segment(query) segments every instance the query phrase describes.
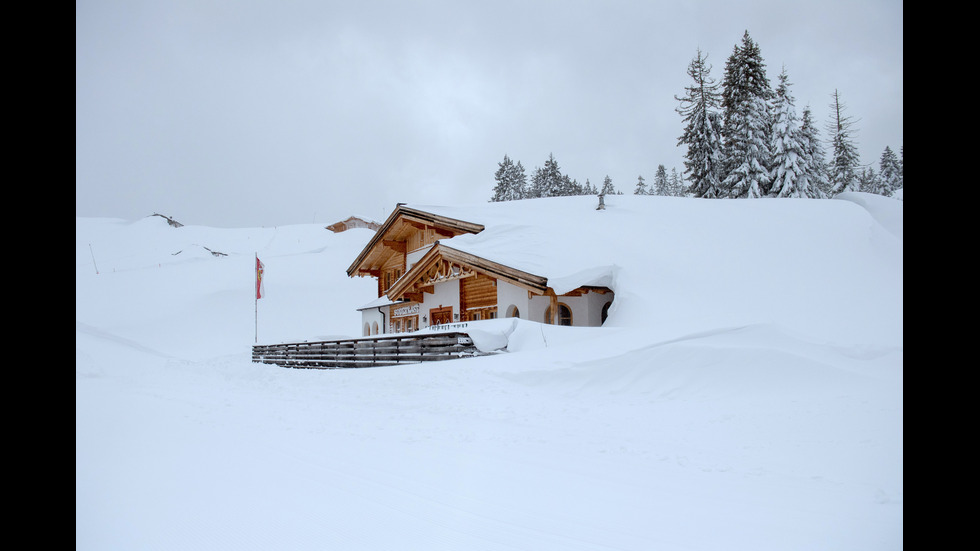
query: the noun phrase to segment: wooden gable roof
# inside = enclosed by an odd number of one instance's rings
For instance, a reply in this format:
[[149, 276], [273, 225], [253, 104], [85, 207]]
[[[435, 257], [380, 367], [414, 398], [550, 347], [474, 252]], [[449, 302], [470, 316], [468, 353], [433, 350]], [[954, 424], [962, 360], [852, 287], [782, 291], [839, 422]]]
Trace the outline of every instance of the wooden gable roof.
[[433, 286], [437, 283], [470, 277], [479, 273], [514, 284], [535, 294], [544, 294], [548, 288], [546, 278], [518, 270], [447, 246], [437, 242], [417, 263], [388, 290], [387, 295], [390, 300], [406, 299], [420, 302], [422, 292], [432, 292]]
[[412, 234], [427, 229], [432, 229], [439, 236], [447, 238], [466, 233], [478, 233], [484, 230], [483, 225], [447, 217], [408, 207], [400, 203], [386, 220], [347, 270], [348, 276], [379, 276], [381, 267], [395, 254], [405, 254], [408, 240]]

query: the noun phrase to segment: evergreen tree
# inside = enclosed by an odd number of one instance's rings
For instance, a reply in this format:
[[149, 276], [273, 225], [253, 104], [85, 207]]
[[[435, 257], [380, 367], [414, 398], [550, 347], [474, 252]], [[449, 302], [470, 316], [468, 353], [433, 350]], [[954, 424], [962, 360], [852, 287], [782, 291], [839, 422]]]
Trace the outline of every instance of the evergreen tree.
[[678, 197], [685, 195], [684, 185], [680, 176], [676, 168], [672, 168], [668, 187], [668, 195]]
[[610, 177], [607, 174], [604, 179], [602, 189], [600, 190], [600, 194], [605, 195], [613, 195], [617, 193], [613, 185]]
[[650, 194], [664, 196], [669, 195], [667, 174], [664, 165], [660, 164], [658, 166], [653, 185]]
[[724, 110], [725, 161], [726, 175], [723, 184], [731, 197], [754, 198], [768, 194], [771, 183], [769, 170], [771, 161], [769, 129], [770, 111], [769, 100], [774, 96], [770, 88], [760, 50], [746, 31], [740, 49], [737, 45], [726, 66], [722, 95], [722, 106]]
[[516, 200], [524, 198], [526, 191], [526, 176], [523, 167], [519, 161], [515, 165], [511, 159], [505, 154], [503, 161], [498, 164], [498, 169], [495, 174], [495, 178], [496, 184], [494, 188], [494, 194], [490, 201], [494, 202]]
[[584, 193], [582, 185], [578, 183], [576, 179], [572, 179], [567, 175], [562, 174], [562, 184], [560, 190], [560, 196], [570, 196], [583, 195]]
[[517, 161], [516, 165], [513, 167], [511, 180], [513, 188], [513, 195], [518, 199], [523, 199], [527, 197], [528, 193], [528, 184], [525, 170], [520, 161]]
[[883, 188], [883, 182], [879, 176], [872, 167], [868, 166], [859, 171], [857, 175], [858, 186], [857, 187], [858, 191], [882, 195], [886, 195]]
[[634, 195], [644, 195], [648, 194], [647, 187], [641, 174], [638, 177], [638, 181], [634, 190]]
[[898, 158], [887, 145], [881, 156], [879, 163], [879, 177], [882, 182], [882, 194], [890, 196], [893, 192], [902, 187], [901, 165]]
[[563, 176], [560, 171], [560, 168], [552, 153], [551, 153], [543, 168], [537, 168], [532, 178], [531, 187], [531, 197], [552, 197], [564, 195], [570, 184]]
[[591, 184], [588, 178], [587, 178], [586, 182], [582, 190], [582, 195], [598, 195], [599, 191], [596, 187]]
[[804, 151], [804, 140], [801, 129], [797, 124], [793, 98], [789, 91], [788, 76], [784, 68], [780, 75], [773, 108], [772, 142], [771, 146], [772, 158], [772, 184], [769, 195], [776, 197], [813, 197], [808, 176], [807, 157]]
[[832, 111], [828, 127], [831, 137], [832, 156], [829, 167], [829, 177], [831, 188], [831, 196], [847, 191], [857, 191], [859, 184], [858, 179], [859, 155], [852, 136], [854, 120], [843, 114], [846, 107], [841, 101], [839, 93], [836, 89], [830, 106]]
[[695, 58], [689, 65], [687, 72], [695, 83], [685, 88], [685, 97], [674, 97], [682, 104], [676, 109], [685, 123], [682, 135], [678, 139], [678, 146], [687, 145], [684, 163], [686, 176], [691, 183], [693, 196], [714, 198], [724, 195], [721, 188], [723, 164], [722, 150], [723, 146], [721, 114], [717, 111], [720, 105], [719, 86], [710, 77], [710, 67], [707, 63], [707, 58], [699, 49]]
[[805, 163], [806, 171], [804, 175], [809, 181], [812, 196], [819, 198], [828, 198], [830, 194], [830, 184], [827, 171], [827, 165], [821, 141], [819, 137], [819, 131], [814, 124], [810, 108], [806, 107], [803, 112], [801, 130], [801, 140], [803, 147], [803, 152], [806, 159]]

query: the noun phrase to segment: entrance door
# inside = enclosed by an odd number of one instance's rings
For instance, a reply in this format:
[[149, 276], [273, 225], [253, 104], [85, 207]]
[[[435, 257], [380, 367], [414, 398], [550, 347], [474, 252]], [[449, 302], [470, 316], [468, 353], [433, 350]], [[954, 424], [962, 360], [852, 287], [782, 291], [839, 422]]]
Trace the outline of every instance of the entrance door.
[[430, 325], [438, 325], [452, 323], [452, 306], [449, 307], [430, 309], [429, 315], [430, 321]]

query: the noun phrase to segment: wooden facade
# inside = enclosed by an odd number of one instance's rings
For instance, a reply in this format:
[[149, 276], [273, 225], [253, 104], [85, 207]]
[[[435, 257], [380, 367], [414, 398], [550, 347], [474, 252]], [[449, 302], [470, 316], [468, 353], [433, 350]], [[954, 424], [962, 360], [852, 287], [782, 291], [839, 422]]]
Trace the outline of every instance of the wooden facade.
[[484, 225], [438, 215], [399, 204], [347, 270], [348, 276], [377, 277], [377, 306], [361, 308], [365, 334], [409, 332], [432, 326], [513, 316], [554, 324], [581, 325], [600, 325], [613, 298], [610, 289], [603, 287], [582, 287], [557, 296], [545, 277], [527, 272], [453, 248], [442, 242], [458, 235], [483, 232]]

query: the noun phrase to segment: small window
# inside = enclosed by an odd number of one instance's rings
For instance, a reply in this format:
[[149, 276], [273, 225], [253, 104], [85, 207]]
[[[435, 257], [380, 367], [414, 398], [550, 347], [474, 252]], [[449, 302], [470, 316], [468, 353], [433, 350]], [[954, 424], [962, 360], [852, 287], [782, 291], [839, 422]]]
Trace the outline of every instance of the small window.
[[[562, 302], [558, 304], [557, 324], [564, 326], [572, 326], [572, 314], [570, 308]], [[549, 306], [546, 310], [544, 316], [544, 323], [551, 324], [551, 307]]]

